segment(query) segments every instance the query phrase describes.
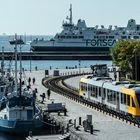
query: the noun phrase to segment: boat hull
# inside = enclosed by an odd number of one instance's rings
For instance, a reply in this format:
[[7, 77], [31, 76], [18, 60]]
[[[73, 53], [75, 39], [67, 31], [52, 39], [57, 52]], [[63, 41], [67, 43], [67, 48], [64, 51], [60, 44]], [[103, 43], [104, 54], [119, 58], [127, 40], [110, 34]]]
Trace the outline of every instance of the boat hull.
[[46, 51], [61, 52], [66, 51], [70, 52], [74, 51], [75, 52], [91, 52], [89, 51], [95, 52], [99, 51], [102, 52], [106, 51], [109, 52], [110, 48], [111, 47], [55, 47], [41, 46], [31, 46], [32, 51]]
[[26, 121], [22, 120], [18, 120], [14, 121], [16, 120], [11, 120], [1, 119], [0, 122], [0, 131], [7, 132], [7, 133], [22, 134], [28, 134], [30, 130], [31, 132], [32, 130], [32, 132], [39, 128], [40, 128], [44, 125], [43, 124], [40, 120], [27, 120], [29, 121], [25, 120]]

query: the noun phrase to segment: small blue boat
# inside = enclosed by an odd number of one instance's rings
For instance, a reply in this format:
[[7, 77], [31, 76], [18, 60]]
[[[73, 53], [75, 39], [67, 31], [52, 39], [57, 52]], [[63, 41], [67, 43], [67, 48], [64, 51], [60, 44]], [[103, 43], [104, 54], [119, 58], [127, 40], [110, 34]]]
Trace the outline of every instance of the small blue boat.
[[16, 92], [11, 93], [6, 96], [4, 96], [0, 102], [0, 131], [3, 131], [11, 133], [23, 133], [21, 134], [29, 133], [29, 131], [33, 131], [38, 128], [42, 127], [43, 123], [42, 122], [42, 113], [40, 109], [35, 104], [34, 98], [32, 92], [31, 92], [28, 90], [23, 92], [22, 93], [21, 95], [17, 95]]

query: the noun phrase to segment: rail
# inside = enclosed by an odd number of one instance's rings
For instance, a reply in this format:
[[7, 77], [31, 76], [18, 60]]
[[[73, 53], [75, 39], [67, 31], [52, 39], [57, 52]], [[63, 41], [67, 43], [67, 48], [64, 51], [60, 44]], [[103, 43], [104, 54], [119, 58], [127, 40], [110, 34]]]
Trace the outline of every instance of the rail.
[[105, 114], [116, 118], [117, 119], [124, 121], [127, 123], [129, 122], [129, 123], [134, 125], [135, 126], [140, 127], [140, 121], [136, 118], [134, 118], [128, 115], [125, 115], [119, 112], [117, 112], [114, 110], [106, 108], [106, 106], [102, 104], [98, 103], [98, 104], [94, 102], [88, 101], [83, 98], [80, 97], [78, 93], [77, 89], [74, 88], [66, 84], [64, 81], [65, 80], [72, 77], [77, 76], [79, 76], [79, 73], [78, 75], [62, 76], [51, 78], [52, 79], [47, 78], [43, 78], [42, 80], [42, 84], [46, 87], [48, 88], [48, 87], [53, 91], [61, 95], [65, 96], [65, 97], [75, 101], [81, 104], [85, 104], [84, 105], [96, 110], [100, 112], [105, 113]]

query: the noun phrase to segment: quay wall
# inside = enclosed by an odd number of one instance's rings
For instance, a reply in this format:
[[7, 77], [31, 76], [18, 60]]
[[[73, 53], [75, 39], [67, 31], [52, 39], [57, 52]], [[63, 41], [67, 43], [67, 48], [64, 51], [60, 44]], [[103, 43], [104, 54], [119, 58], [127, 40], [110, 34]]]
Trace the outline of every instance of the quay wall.
[[[105, 52], [84, 52], [86, 53], [80, 52], [68, 52], [62, 51], [64, 52], [22, 52], [21, 54], [22, 60], [111, 60], [111, 55], [109, 53]], [[14, 52], [4, 52], [4, 59], [7, 60], [14, 59]], [[1, 60], [3, 55], [1, 51], [0, 54], [0, 60]], [[18, 55], [18, 60], [20, 56], [20, 52]]]

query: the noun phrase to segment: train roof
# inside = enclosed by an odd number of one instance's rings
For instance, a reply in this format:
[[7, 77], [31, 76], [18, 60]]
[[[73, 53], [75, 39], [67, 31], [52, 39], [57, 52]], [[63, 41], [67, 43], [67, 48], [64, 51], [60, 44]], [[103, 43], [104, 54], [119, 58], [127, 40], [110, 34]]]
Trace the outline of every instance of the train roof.
[[89, 84], [94, 85], [96, 86], [105, 88], [111, 90], [115, 91], [120, 92], [121, 89], [125, 87], [126, 88], [135, 90], [137, 94], [140, 94], [140, 85], [138, 84], [133, 83], [135, 82], [123, 81], [113, 81], [111, 78], [107, 77], [93, 77], [89, 76], [91, 77], [85, 77], [81, 78], [81, 80], [79, 81]]

